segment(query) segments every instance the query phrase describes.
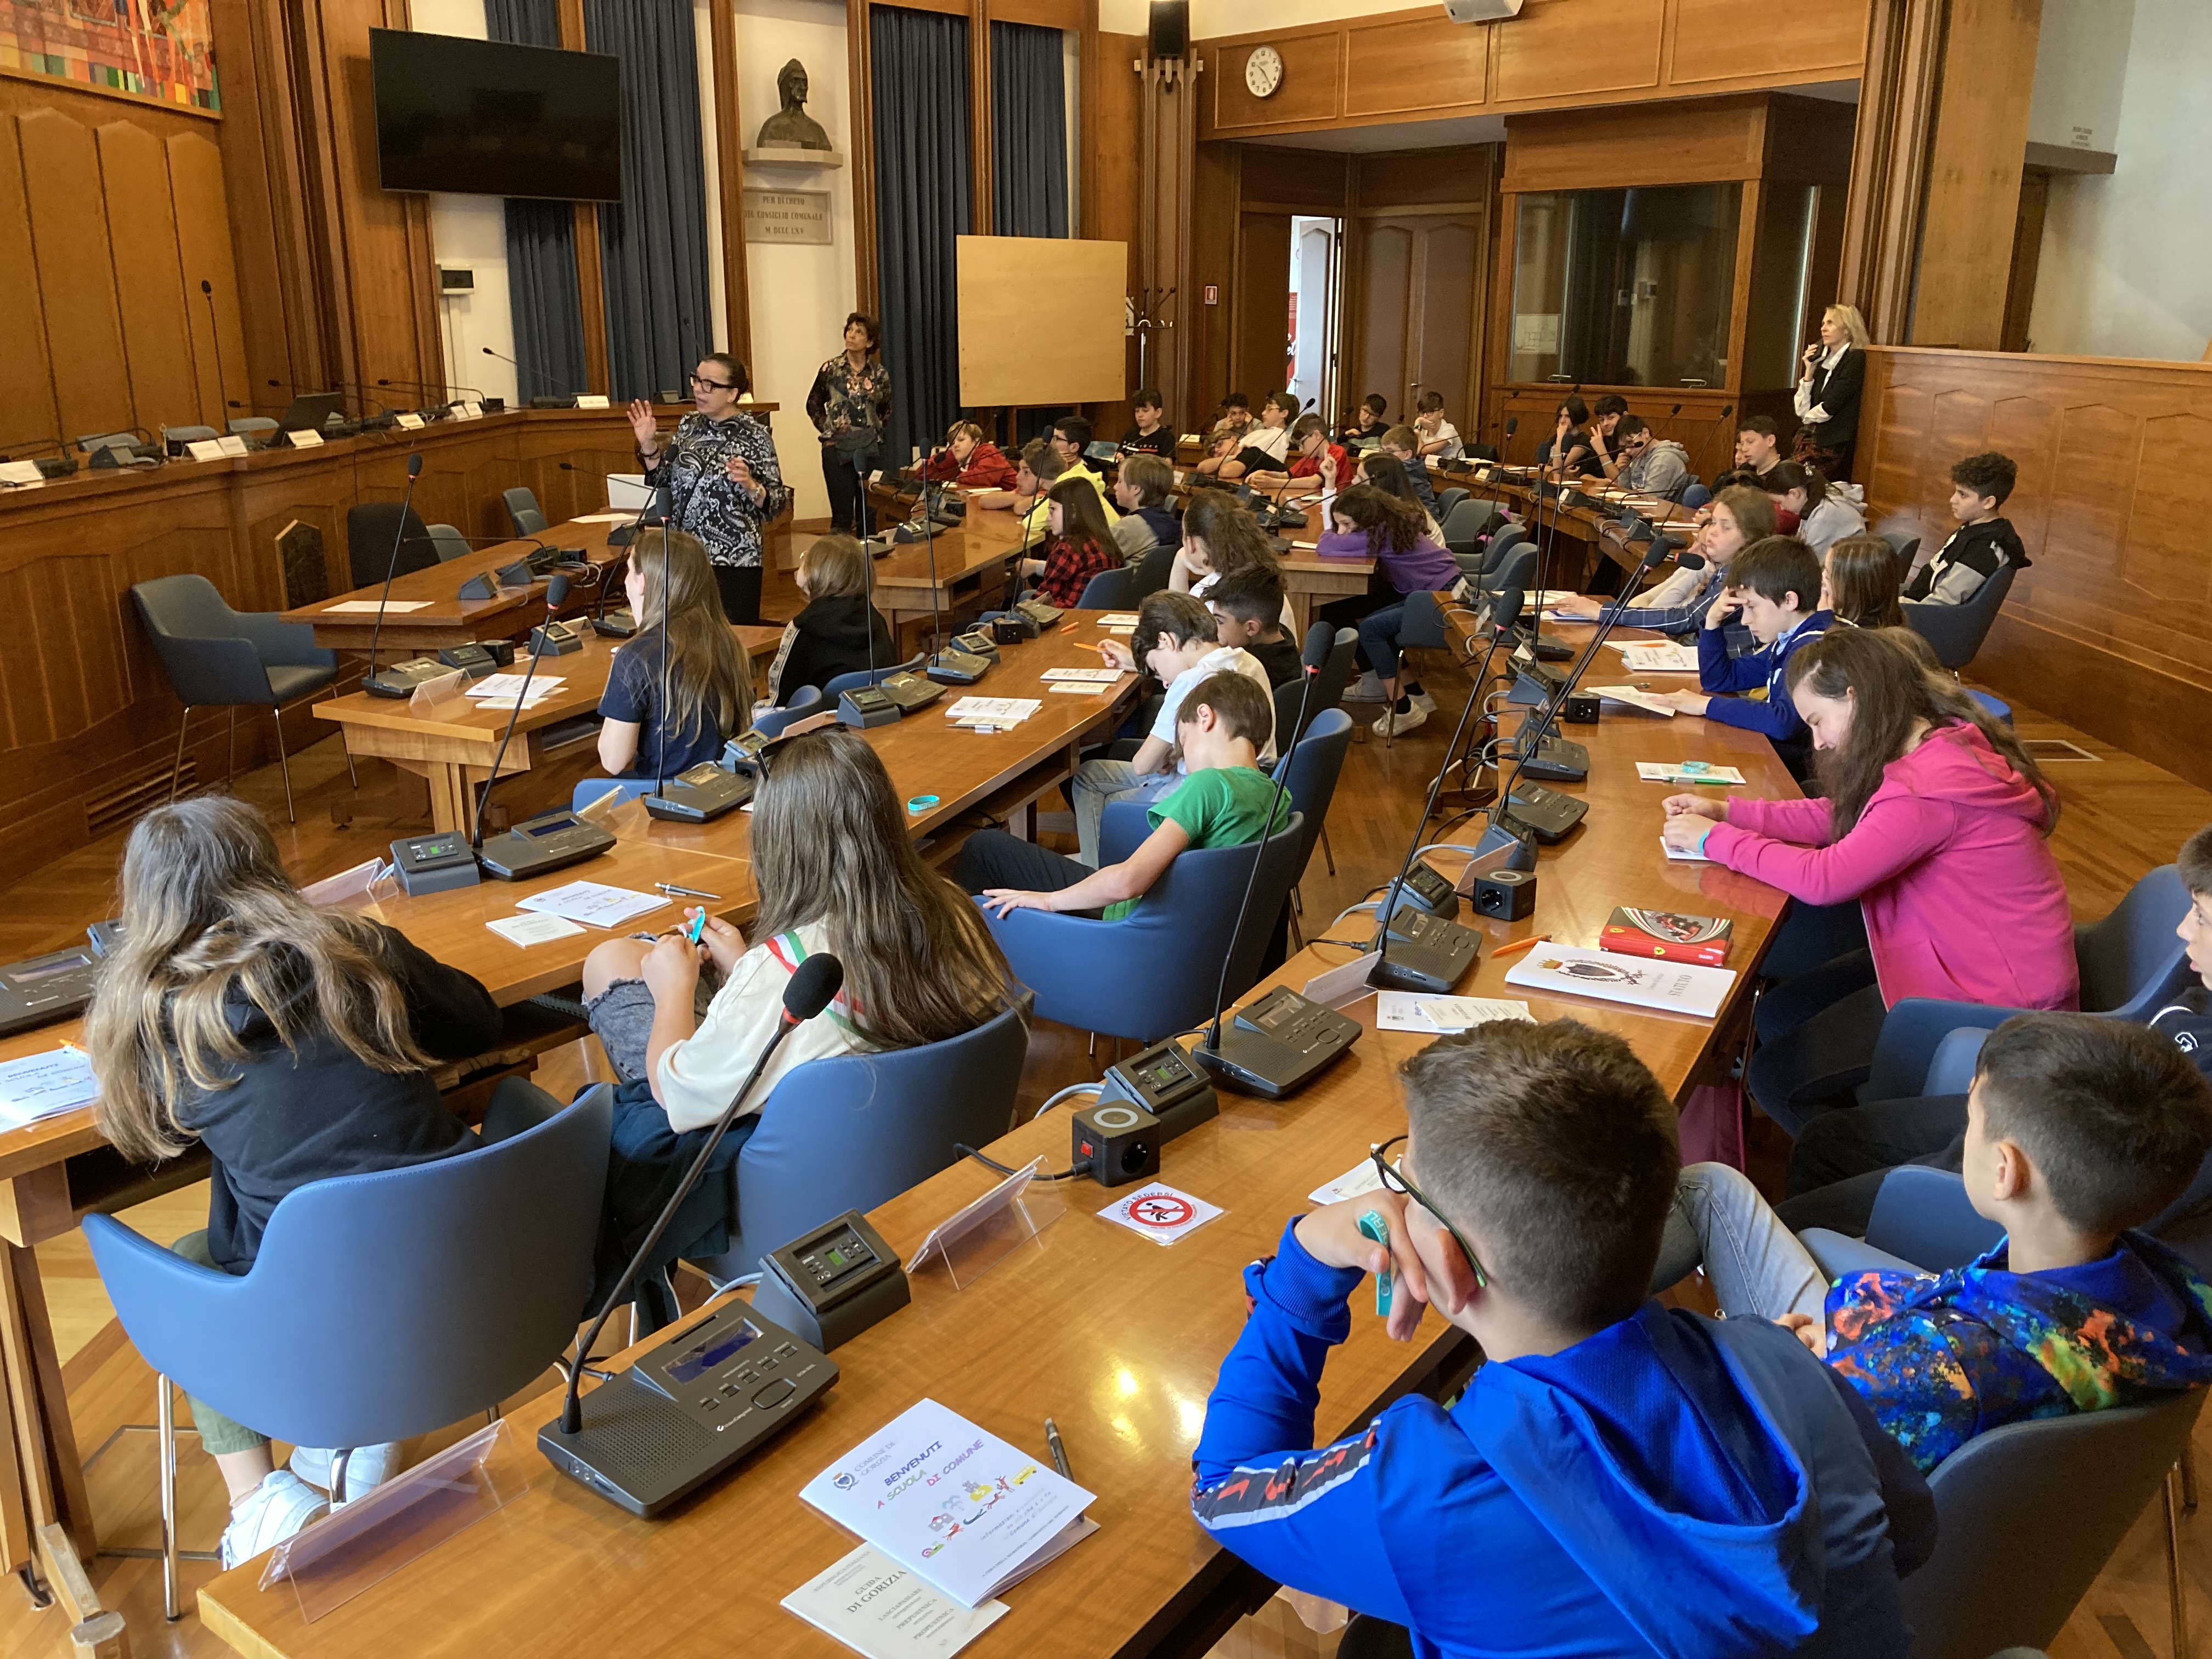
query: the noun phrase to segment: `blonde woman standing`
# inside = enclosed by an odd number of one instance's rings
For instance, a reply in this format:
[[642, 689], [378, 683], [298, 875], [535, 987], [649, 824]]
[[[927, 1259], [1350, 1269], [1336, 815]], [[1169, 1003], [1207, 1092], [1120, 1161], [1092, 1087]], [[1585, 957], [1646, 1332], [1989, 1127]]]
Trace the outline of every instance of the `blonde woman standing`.
[[1865, 322], [1856, 307], [1838, 304], [1829, 307], [1824, 313], [1818, 341], [1808, 346], [1802, 355], [1802, 373], [1795, 390], [1794, 408], [1801, 425], [1794, 441], [1793, 457], [1802, 464], [1817, 466], [1826, 480], [1839, 482], [1850, 479], [1869, 338]]

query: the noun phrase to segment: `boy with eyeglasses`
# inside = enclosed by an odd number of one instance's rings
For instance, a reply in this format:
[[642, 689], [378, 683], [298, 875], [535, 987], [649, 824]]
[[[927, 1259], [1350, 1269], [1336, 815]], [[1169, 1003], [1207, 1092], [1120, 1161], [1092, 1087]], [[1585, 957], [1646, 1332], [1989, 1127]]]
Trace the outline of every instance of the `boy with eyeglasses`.
[[[1384, 1188], [1307, 1213], [1287, 1226], [1274, 1256], [1245, 1269], [1251, 1316], [1221, 1370], [1194, 1456], [1194, 1516], [1216, 1540], [1273, 1580], [1407, 1628], [1420, 1654], [1656, 1653], [1683, 1659], [1786, 1653], [1899, 1656], [1907, 1651], [1897, 1581], [1933, 1553], [1934, 1506], [1924, 1481], [1850, 1389], [1781, 1327], [1754, 1320], [1714, 1321], [1648, 1299], [1679, 1165], [1672, 1102], [1622, 1039], [1564, 1021], [1492, 1023], [1431, 1044], [1401, 1066], [1410, 1133], [1376, 1150]], [[1351, 1300], [1365, 1275], [1390, 1271], [1389, 1334], [1411, 1340], [1429, 1306], [1480, 1342], [1486, 1361], [1449, 1409], [1418, 1394], [1396, 1401], [1342, 1441], [1310, 1450], [1327, 1351], [1351, 1334]]]

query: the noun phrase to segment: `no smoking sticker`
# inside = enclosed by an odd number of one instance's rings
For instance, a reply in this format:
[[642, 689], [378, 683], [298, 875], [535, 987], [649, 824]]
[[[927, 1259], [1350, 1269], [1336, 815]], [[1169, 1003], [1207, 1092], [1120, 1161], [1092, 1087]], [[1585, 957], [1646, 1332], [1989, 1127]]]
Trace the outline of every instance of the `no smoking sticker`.
[[1101, 1218], [1116, 1223], [1160, 1245], [1170, 1245], [1224, 1212], [1220, 1207], [1157, 1182], [1145, 1186], [1097, 1212]]

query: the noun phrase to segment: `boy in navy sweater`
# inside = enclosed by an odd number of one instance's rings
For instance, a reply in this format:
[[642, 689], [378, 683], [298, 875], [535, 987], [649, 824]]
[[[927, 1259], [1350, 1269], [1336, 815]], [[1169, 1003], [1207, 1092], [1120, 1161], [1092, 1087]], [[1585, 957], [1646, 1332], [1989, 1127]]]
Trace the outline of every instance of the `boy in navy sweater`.
[[[1822, 574], [1820, 556], [1796, 538], [1776, 536], [1759, 541], [1738, 556], [1729, 573], [1729, 587], [1708, 606], [1698, 635], [1700, 690], [1665, 694], [1679, 710], [1767, 735], [1794, 776], [1803, 781], [1810, 769], [1810, 736], [1787, 690], [1788, 661], [1798, 648], [1828, 629], [1832, 614], [1817, 608]], [[1732, 659], [1729, 653], [1725, 624], [1739, 616], [1761, 648]], [[1765, 701], [1715, 696], [1764, 688]]]
[[[1679, 1170], [1673, 1105], [1623, 1040], [1565, 1020], [1492, 1023], [1435, 1042], [1401, 1067], [1411, 1133], [1376, 1150], [1384, 1188], [1293, 1220], [1273, 1257], [1245, 1270], [1250, 1319], [1222, 1368], [1194, 1455], [1194, 1515], [1218, 1541], [1273, 1580], [1409, 1627], [1416, 1654], [1604, 1653], [1719, 1659], [1756, 1654], [1901, 1656], [1907, 1650], [1897, 1581], [1933, 1552], [1934, 1505], [1924, 1482], [1850, 1389], [1779, 1325], [1666, 1310], [1645, 1297]], [[1487, 1360], [1449, 1411], [1419, 1395], [1399, 1401], [1342, 1442], [1309, 1450], [1327, 1351], [1350, 1334], [1349, 1301], [1366, 1274], [1389, 1270], [1390, 1334], [1411, 1340], [1428, 1304], [1480, 1342]]]

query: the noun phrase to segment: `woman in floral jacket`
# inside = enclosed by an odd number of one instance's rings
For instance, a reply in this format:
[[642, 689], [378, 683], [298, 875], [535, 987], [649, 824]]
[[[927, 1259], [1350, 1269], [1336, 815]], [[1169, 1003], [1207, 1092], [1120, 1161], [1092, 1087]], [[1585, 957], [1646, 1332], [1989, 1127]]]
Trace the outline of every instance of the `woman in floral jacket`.
[[856, 311], [848, 316], [843, 334], [845, 349], [821, 365], [807, 399], [806, 410], [822, 443], [824, 478], [831, 504], [832, 532], [865, 536], [868, 531], [864, 486], [868, 474], [878, 467], [891, 406], [891, 378], [878, 354], [879, 330], [874, 319]]
[[781, 515], [790, 502], [769, 430], [739, 406], [750, 385], [745, 369], [729, 355], [716, 352], [701, 359], [690, 380], [696, 412], [684, 416], [665, 442], [658, 430], [652, 404], [641, 398], [629, 404], [629, 414], [649, 486], [667, 490], [666, 526], [696, 536], [708, 550], [726, 614], [732, 623], [758, 623], [763, 557], [763, 527]]

